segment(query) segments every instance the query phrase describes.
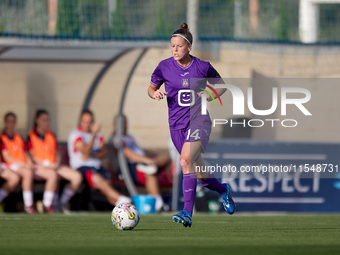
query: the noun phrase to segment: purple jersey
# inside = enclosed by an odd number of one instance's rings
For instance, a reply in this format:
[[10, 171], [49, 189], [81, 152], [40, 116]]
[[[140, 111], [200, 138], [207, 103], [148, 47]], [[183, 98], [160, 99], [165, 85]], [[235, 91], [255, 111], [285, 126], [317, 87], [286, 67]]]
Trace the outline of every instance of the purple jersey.
[[[201, 113], [201, 99], [196, 93], [203, 91], [200, 89], [205, 89], [206, 79], [210, 77], [209, 82], [213, 84], [219, 83], [221, 79], [218, 73], [209, 62], [204, 61], [192, 56], [192, 61], [187, 67], [183, 67], [177, 63], [177, 61], [172, 57], [161, 61], [153, 73], [151, 79], [151, 84], [157, 86], [161, 86], [164, 82], [165, 86], [165, 91], [168, 92], [167, 98], [169, 117], [169, 125], [171, 130], [176, 130], [188, 128], [191, 121], [201, 118], [202, 122], [208, 118], [210, 122], [209, 114], [202, 116]], [[191, 78], [194, 78], [195, 83]]]

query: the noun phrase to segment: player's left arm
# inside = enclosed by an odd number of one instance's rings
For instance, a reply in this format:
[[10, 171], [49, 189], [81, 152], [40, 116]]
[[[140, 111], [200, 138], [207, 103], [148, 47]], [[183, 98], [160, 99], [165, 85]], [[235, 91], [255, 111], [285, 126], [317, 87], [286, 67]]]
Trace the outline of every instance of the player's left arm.
[[59, 152], [56, 152], [56, 161], [52, 163], [50, 163], [51, 168], [55, 169], [56, 170], [60, 167], [61, 163], [61, 156]]
[[[224, 94], [227, 90], [226, 88], [214, 88], [215, 92], [216, 90], [216, 94], [215, 93], [211, 93], [213, 96], [215, 100], [217, 98], [217, 94], [216, 96], [217, 93], [219, 97], [220, 96]], [[211, 96], [204, 91], [202, 91], [197, 94], [200, 96], [203, 94], [206, 94], [207, 96], [207, 101], [209, 102], [213, 100], [213, 98], [211, 98]], [[222, 78], [219, 83], [216, 84], [225, 84]], [[212, 88], [215, 85], [211, 85]]]
[[[221, 96], [227, 91], [227, 88], [214, 88], [218, 95]], [[221, 77], [221, 79], [219, 83], [216, 84], [225, 84], [225, 83]], [[213, 100], [209, 95], [207, 99], [208, 101], [212, 101]], [[214, 100], [217, 96], [215, 98], [215, 93], [212, 93], [212, 95], [214, 96]]]
[[[213, 88], [214, 85], [219, 84], [225, 84], [225, 83], [218, 72], [216, 70], [210, 63], [209, 64], [206, 75], [207, 81], [212, 85], [205, 85], [207, 86], [206, 88], [214, 91], [212, 92], [214, 93], [210, 93], [213, 97], [213, 98], [209, 95], [207, 95], [207, 101], [211, 101], [218, 97], [219, 97], [224, 94], [227, 90], [226, 88]], [[200, 97], [203, 93], [206, 94], [208, 94], [207, 93], [203, 91], [198, 93]]]
[[55, 146], [54, 144], [55, 148], [55, 162], [54, 162], [50, 165], [55, 169], [57, 170], [61, 165], [61, 155], [59, 151], [57, 139], [56, 138], [54, 134]]

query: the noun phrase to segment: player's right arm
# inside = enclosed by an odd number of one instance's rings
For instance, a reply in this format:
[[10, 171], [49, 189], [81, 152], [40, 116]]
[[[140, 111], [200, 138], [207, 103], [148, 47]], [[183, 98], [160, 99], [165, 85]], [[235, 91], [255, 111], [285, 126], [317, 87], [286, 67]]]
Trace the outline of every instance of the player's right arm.
[[159, 89], [161, 87], [159, 86], [155, 86], [157, 85], [150, 84], [150, 86], [148, 88], [148, 94], [150, 98], [154, 99], [159, 101], [160, 100], [164, 98], [168, 93], [169, 92], [164, 92]]
[[2, 152], [2, 155], [5, 162], [10, 163], [14, 163], [19, 165], [23, 165], [23, 163], [11, 157], [6, 149], [4, 149], [0, 152]]
[[4, 161], [8, 163], [15, 163], [21, 165], [22, 165], [22, 162], [16, 160], [9, 155], [9, 153], [6, 148], [5, 144], [0, 140], [1, 153]]
[[85, 144], [82, 140], [78, 140], [75, 144], [75, 148], [82, 153], [83, 159], [87, 159], [91, 157], [92, 149], [96, 139], [96, 137], [100, 129], [101, 125], [99, 124], [92, 128], [92, 133], [93, 135], [91, 141], [87, 144]]
[[33, 166], [33, 162], [34, 163], [39, 166], [43, 166], [43, 160], [41, 160], [37, 158], [34, 156], [33, 147], [29, 134], [28, 137], [26, 144], [28, 151], [28, 153], [26, 153], [25, 152], [26, 162], [32, 163]]

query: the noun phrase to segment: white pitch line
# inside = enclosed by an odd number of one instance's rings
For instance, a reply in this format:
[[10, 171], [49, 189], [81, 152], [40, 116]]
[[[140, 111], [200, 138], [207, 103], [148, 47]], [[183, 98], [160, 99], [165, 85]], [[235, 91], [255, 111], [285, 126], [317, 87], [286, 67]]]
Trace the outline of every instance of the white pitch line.
[[250, 160], [254, 159], [273, 160], [326, 160], [328, 155], [324, 154], [275, 154], [267, 153], [263, 154], [259, 153], [226, 153], [222, 154], [222, 159], [241, 159]]
[[0, 220], [23, 220], [23, 218], [6, 218], [8, 217], [4, 218], [0, 217]]

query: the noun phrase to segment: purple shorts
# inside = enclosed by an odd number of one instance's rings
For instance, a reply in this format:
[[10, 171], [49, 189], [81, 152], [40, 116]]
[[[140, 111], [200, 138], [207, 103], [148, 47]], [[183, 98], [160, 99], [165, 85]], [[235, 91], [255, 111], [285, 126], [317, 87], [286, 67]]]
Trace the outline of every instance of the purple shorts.
[[200, 140], [202, 149], [203, 149], [203, 153], [204, 153], [207, 147], [209, 141], [209, 137], [211, 132], [211, 123], [210, 119], [207, 119], [202, 122], [198, 121], [190, 122], [190, 126], [186, 129], [174, 130], [170, 130], [171, 138], [176, 148], [180, 154], [184, 143], [187, 142], [192, 142]]

